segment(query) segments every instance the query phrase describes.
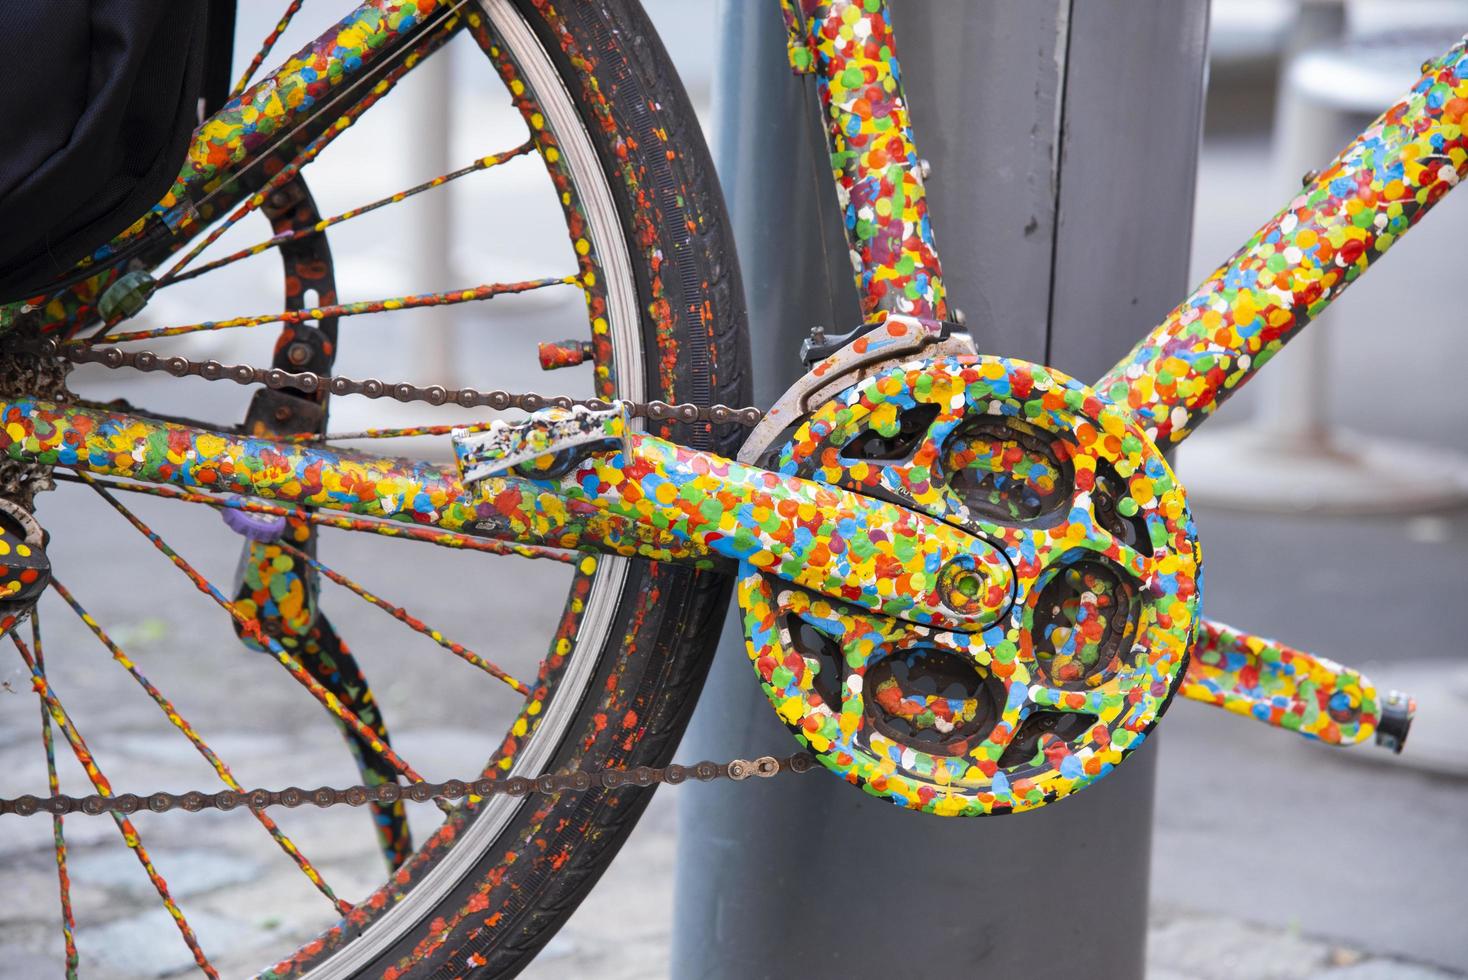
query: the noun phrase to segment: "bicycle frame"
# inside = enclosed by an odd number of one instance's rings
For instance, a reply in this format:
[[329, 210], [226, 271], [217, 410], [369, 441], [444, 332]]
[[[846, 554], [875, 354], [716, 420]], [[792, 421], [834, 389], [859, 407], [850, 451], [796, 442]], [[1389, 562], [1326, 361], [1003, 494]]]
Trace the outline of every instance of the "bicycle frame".
[[[0, 401], [0, 448], [10, 459], [231, 494], [512, 541], [708, 566], [766, 554], [769, 569], [799, 584], [866, 607], [950, 628], [975, 629], [999, 615], [1004, 599], [986, 593], [981, 615], [955, 614], [927, 578], [958, 558], [972, 559], [997, 589], [1002, 577], [984, 541], [909, 511], [636, 434], [620, 434], [630, 452], [604, 451], [595, 462], [604, 488], [592, 491], [513, 475], [495, 476], [470, 489], [450, 467], [205, 429], [122, 413], [10, 397]], [[1176, 444], [1362, 273], [1468, 172], [1468, 46], [1467, 40], [1425, 66], [1424, 76], [1095, 386], [1100, 397], [1127, 410], [1157, 444]], [[782, 0], [792, 32], [792, 65], [814, 74], [829, 123], [832, 167], [868, 328], [896, 314], [937, 322], [949, 314], [885, 3], [865, 0]], [[371, 0], [203, 124], [175, 185], [155, 209], [93, 258], [95, 264], [139, 250], [152, 265], [179, 249], [247, 191], [239, 177], [275, 156], [296, 168], [329, 141], [336, 116], [321, 109], [339, 94], [370, 83], [376, 97], [470, 17], [448, 0]], [[1215, 630], [1203, 643], [1228, 646], [1183, 692], [1255, 716], [1262, 715], [1329, 741], [1358, 741], [1372, 732], [1372, 711], [1353, 729], [1308, 714], [1314, 689], [1361, 684], [1298, 651], [1274, 655], [1260, 679], [1261, 650]], [[95, 320], [95, 299], [118, 274], [115, 267], [43, 301], [42, 329], [68, 337]], [[830, 560], [833, 522], [798, 549], [792, 546], [803, 507], [834, 507], [847, 553], [884, 556], [885, 571]], [[667, 493], [693, 493], [710, 508], [705, 523], [679, 523], [657, 506], [637, 506]], [[916, 574], [919, 580], [896, 605], [881, 580]], [[1285, 675], [1302, 667], [1319, 674], [1305, 693]]]
[[[41, 331], [70, 334], [97, 320], [97, 301], [125, 268], [122, 257], [154, 267], [176, 252], [238, 202], [253, 196], [261, 198], [284, 184], [366, 108], [387, 93], [418, 61], [444, 43], [464, 23], [458, 13], [465, 0], [368, 0], [199, 126], [182, 169], [163, 199], [135, 223], [82, 264], [104, 266], [103, 272], [54, 293], [31, 299], [20, 312], [39, 307]], [[329, 112], [337, 100], [364, 89], [367, 95], [355, 112]], [[11, 328], [16, 311], [0, 305], [0, 333]], [[266, 178], [273, 160], [280, 166]]]

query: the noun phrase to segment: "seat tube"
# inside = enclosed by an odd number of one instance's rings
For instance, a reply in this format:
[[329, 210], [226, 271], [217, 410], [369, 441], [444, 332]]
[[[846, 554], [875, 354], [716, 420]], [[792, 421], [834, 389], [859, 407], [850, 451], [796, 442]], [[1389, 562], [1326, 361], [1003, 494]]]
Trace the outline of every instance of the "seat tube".
[[815, 75], [831, 163], [864, 320], [880, 321], [890, 312], [943, 321], [948, 315], [940, 265], [928, 212], [922, 163], [915, 145], [887, 4], [848, 0], [799, 0], [803, 24], [796, 28], [806, 51], [792, 50], [792, 64]]

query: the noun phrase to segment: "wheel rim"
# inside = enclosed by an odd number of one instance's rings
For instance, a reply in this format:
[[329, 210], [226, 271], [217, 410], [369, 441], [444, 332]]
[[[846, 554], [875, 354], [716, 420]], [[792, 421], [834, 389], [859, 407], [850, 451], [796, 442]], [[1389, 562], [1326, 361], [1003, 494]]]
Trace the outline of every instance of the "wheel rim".
[[[620, 219], [600, 162], [562, 80], [534, 33], [509, 0], [475, 0], [546, 115], [546, 128], [555, 135], [566, 158], [566, 171], [581, 178], [576, 187], [594, 240], [614, 247], [599, 250], [606, 290], [613, 377], [617, 397], [642, 401], [646, 391], [636, 294]], [[451, 847], [413, 887], [336, 954], [310, 969], [306, 976], [324, 979], [352, 976], [418, 924], [471, 870], [485, 847], [493, 843], [525, 803], [509, 797], [495, 797], [482, 807]], [[593, 656], [573, 657], [536, 731], [536, 736], [516, 756], [509, 775], [533, 777], [544, 771], [575, 716], [598, 662]], [[599, 557], [582, 616], [576, 630], [576, 646], [598, 652], [606, 642], [630, 564], [626, 558]]]
[[[569, 174], [587, 227], [580, 232], [593, 243], [589, 261], [596, 263], [598, 285], [605, 299], [604, 327], [593, 332], [605, 335], [605, 350], [598, 349], [597, 395], [646, 400], [645, 356], [637, 287], [617, 206], [601, 164], [575, 106], [549, 58], [520, 14], [506, 0], [482, 0], [481, 8], [519, 67], [545, 115], [544, 128], [553, 136], [564, 157], [561, 170]], [[612, 633], [613, 619], [631, 566], [627, 559], [604, 557], [579, 566], [578, 577], [587, 581], [586, 592], [579, 596], [575, 628], [568, 631], [580, 656], [566, 655], [566, 668], [544, 701], [535, 726], [513, 754], [509, 775], [538, 775], [564, 740]], [[452, 844], [403, 898], [390, 904], [388, 914], [375, 916], [338, 957], [322, 963], [315, 976], [347, 975], [414, 926], [425, 910], [433, 908], [474, 864], [481, 851], [505, 829], [524, 802], [495, 796], [451, 835]], [[352, 929], [363, 928], [359, 917]]]

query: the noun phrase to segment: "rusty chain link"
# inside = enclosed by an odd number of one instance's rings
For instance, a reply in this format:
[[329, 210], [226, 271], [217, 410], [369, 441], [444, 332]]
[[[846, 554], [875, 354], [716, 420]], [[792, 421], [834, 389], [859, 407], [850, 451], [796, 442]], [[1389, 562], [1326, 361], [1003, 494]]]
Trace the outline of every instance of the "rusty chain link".
[[186, 811], [195, 812], [207, 809], [230, 811], [242, 806], [257, 810], [275, 806], [295, 808], [309, 803], [321, 808], [337, 805], [360, 806], [374, 802], [391, 804], [400, 800], [423, 802], [438, 799], [458, 800], [471, 795], [486, 798], [497, 796], [520, 797], [636, 786], [645, 787], [661, 783], [675, 786], [691, 779], [705, 782], [723, 778], [740, 781], [753, 777], [769, 779], [782, 772], [805, 773], [814, 767], [815, 758], [803, 751], [784, 758], [765, 756], [752, 760], [736, 759], [724, 764], [706, 761], [689, 766], [674, 764], [659, 768], [641, 766], [630, 769], [607, 769], [548, 774], [536, 777], [486, 778], [402, 784], [357, 785], [342, 789], [325, 786], [309, 790], [296, 787], [274, 790], [168, 793], [71, 796], [64, 793], [49, 797], [24, 796], [0, 799], [0, 815], [66, 814], [79, 812], [85, 814]]
[[[95, 363], [111, 369], [129, 368], [145, 372], [165, 372], [177, 377], [197, 376], [210, 380], [227, 380], [241, 385], [260, 384], [273, 389], [291, 389], [308, 393], [324, 391], [334, 395], [362, 395], [369, 398], [389, 397], [401, 402], [424, 402], [437, 406], [452, 404], [464, 407], [486, 407], [497, 410], [518, 409], [529, 412], [548, 407], [570, 408], [577, 405], [602, 411], [612, 408], [616, 403], [599, 399], [575, 399], [565, 396], [546, 396], [534, 393], [516, 394], [500, 390], [483, 391], [473, 388], [451, 388], [386, 382], [371, 378], [360, 381], [342, 376], [324, 376], [311, 372], [290, 372], [275, 368], [267, 369], [244, 364], [224, 364], [216, 360], [196, 361], [179, 356], [162, 356], [149, 351], [125, 351], [120, 348], [65, 344], [49, 338], [41, 344], [41, 354], [58, 356], [74, 363]], [[624, 402], [633, 417], [653, 421], [731, 423], [751, 427], [759, 423], [763, 413], [755, 407], [736, 408], [724, 405], [702, 406], [689, 403], [673, 404], [656, 400], [645, 402]]]

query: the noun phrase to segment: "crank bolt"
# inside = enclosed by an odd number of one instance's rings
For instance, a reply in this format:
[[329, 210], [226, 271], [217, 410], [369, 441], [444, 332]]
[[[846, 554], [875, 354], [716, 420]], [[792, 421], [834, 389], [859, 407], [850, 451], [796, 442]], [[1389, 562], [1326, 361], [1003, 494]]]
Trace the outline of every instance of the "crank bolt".
[[938, 572], [938, 590], [943, 603], [956, 613], [963, 614], [973, 613], [983, 608], [987, 582], [985, 574], [971, 557], [963, 556], [952, 560]]
[[928, 179], [932, 172], [932, 167], [930, 161], [926, 159], [919, 159], [917, 162], [917, 169], [918, 173], [923, 180]]

